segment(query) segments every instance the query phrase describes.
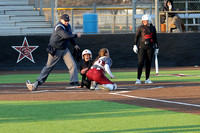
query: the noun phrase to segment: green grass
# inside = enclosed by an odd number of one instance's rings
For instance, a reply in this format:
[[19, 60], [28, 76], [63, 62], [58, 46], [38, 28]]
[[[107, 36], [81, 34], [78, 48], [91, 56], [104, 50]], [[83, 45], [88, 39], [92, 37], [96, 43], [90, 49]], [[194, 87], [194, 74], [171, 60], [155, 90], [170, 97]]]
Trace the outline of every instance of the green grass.
[[[151, 74], [152, 74], [150, 78], [151, 80], [155, 82], [158, 81], [169, 81], [188, 82], [200, 82], [199, 78], [200, 80], [199, 70], [182, 70], [178, 71], [160, 71], [161, 76], [155, 76], [155, 71], [152, 71]], [[37, 74], [25, 74], [7, 75], [0, 75], [0, 83], [23, 83], [27, 80], [29, 79], [32, 82], [34, 82], [39, 74], [39, 73]], [[117, 79], [112, 79], [112, 81], [134, 81], [136, 80], [137, 72], [133, 71], [129, 71], [131, 72], [113, 72], [113, 76], [114, 74]], [[48, 78], [46, 82], [64, 82], [69, 81], [69, 74], [67, 73], [51, 73]], [[166, 75], [161, 75], [163, 74], [181, 74], [192, 75], [194, 76], [176, 77], [178, 76]], [[145, 81], [145, 73], [144, 71], [141, 80]], [[81, 79], [80, 73], [79, 75], [79, 79]]]
[[161, 110], [131, 105], [122, 104], [111, 102], [96, 100], [94, 101], [0, 101], [0, 131], [3, 133], [134, 133], [132, 132], [142, 133], [146, 132], [151, 133], [155, 133], [162, 132], [166, 133], [171, 132], [176, 133], [191, 132], [191, 133], [200, 131], [200, 116], [191, 114], [181, 113], [170, 111]]

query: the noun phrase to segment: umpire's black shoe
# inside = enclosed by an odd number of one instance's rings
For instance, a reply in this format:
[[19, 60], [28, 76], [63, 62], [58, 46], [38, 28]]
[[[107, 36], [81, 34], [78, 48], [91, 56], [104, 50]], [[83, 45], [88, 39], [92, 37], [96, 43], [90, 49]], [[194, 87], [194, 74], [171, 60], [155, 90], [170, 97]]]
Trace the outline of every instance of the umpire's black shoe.
[[79, 82], [71, 82], [70, 85], [75, 86], [80, 86]]

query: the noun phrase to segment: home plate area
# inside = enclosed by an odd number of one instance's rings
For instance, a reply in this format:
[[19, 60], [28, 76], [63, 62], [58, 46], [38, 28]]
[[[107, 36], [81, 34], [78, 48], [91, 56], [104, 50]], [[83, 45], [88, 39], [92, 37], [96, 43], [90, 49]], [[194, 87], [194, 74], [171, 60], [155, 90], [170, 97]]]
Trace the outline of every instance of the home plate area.
[[[29, 91], [26, 86], [26, 85], [21, 83], [11, 84], [0, 84], [0, 94], [3, 93], [36, 93], [53, 92], [71, 92], [69, 91], [78, 92], [101, 92], [103, 91], [96, 90], [92, 90], [85, 88], [77, 88], [77, 86], [72, 86], [65, 82], [47, 82], [40, 86], [39, 86], [37, 91]], [[121, 82], [116, 82], [118, 86], [117, 90], [115, 91], [111, 91], [109, 92], [127, 91], [137, 90], [144, 89], [157, 89], [173, 87], [179, 87], [200, 86], [200, 83], [194, 82], [159, 82], [151, 84], [147, 84], [135, 85], [133, 81], [119, 81]], [[107, 93], [109, 93], [108, 91]]]

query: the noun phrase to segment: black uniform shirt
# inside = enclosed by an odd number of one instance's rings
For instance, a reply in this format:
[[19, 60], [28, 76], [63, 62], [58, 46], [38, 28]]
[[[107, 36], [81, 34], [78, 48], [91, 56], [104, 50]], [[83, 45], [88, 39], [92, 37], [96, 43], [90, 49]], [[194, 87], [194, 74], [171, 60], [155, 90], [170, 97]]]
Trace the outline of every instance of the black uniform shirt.
[[[140, 44], [143, 48], [143, 46], [148, 46], [146, 45], [150, 46], [154, 46], [154, 44], [157, 44], [157, 36], [155, 27], [152, 25], [148, 26], [142, 25], [138, 27], [135, 37], [134, 41], [134, 45], [137, 45], [138, 42], [140, 42]], [[158, 46], [159, 45], [156, 45], [156, 49]]]
[[[80, 66], [80, 71], [85, 68], [88, 68], [88, 71], [90, 69], [93, 63], [93, 61], [91, 60], [88, 61], [82, 60], [82, 62]], [[82, 76], [82, 81], [84, 80], [86, 80], [86, 76], [87, 70], [85, 74], [81, 74]], [[83, 82], [82, 82], [81, 82], [81, 87], [85, 86], [83, 84]]]

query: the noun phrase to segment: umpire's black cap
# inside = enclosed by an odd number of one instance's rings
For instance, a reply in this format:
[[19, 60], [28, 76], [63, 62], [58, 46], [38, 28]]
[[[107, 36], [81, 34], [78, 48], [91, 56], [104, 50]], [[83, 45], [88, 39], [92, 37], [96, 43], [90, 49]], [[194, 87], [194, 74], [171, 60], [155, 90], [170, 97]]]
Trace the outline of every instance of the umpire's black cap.
[[65, 21], [70, 21], [69, 16], [68, 14], [64, 14], [61, 16], [61, 20], [62, 19]]

